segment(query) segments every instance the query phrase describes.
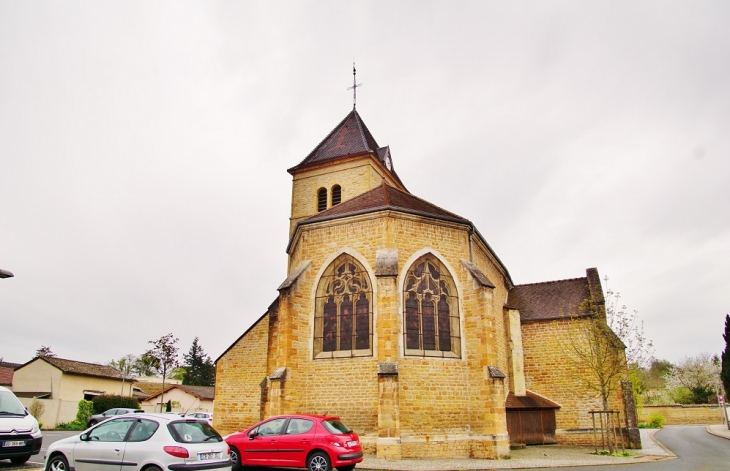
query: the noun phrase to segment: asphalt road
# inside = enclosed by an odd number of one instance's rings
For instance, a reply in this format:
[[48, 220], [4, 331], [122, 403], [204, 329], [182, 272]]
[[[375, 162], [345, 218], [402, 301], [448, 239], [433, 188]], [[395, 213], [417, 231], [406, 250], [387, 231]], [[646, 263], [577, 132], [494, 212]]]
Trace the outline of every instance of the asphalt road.
[[610, 470], [633, 471], [725, 471], [730, 470], [730, 440], [712, 435], [706, 432], [706, 426], [674, 426], [665, 428], [657, 432], [655, 438], [676, 455], [677, 459], [668, 459], [656, 462], [627, 465], [551, 468], [551, 471], [605, 471]]
[[[610, 470], [631, 471], [723, 471], [730, 470], [730, 441], [707, 433], [705, 426], [673, 426], [658, 431], [655, 436], [661, 443], [675, 454], [678, 458], [662, 460], [657, 462], [627, 465], [551, 468], [550, 471], [606, 471]], [[73, 435], [79, 432], [44, 432], [43, 446], [40, 454], [34, 456], [24, 465], [19, 466], [13, 465], [7, 460], [0, 460], [0, 471], [25, 470], [42, 467], [45, 451], [50, 444], [57, 440]]]

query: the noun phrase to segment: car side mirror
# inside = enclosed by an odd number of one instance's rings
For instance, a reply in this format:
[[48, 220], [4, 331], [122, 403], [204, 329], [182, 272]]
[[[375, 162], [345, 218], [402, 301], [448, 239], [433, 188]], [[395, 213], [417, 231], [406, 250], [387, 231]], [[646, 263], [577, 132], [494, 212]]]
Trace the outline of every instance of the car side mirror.
[[249, 440], [254, 440], [256, 436], [259, 436], [259, 433], [255, 431], [254, 431], [249, 434]]
[[79, 438], [81, 441], [89, 441], [89, 435], [86, 433], [84, 433], [80, 435]]

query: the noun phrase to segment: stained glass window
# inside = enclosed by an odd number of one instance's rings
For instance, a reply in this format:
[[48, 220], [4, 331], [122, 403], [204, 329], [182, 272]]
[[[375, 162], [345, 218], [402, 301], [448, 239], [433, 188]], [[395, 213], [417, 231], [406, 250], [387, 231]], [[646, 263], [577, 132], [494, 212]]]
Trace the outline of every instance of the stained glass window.
[[372, 356], [372, 289], [369, 276], [358, 261], [349, 255], [343, 254], [336, 258], [325, 271], [318, 284], [315, 313], [314, 358], [327, 358], [353, 356]]
[[404, 285], [404, 342], [406, 355], [449, 357], [459, 357], [461, 352], [458, 307], [458, 299], [453, 279], [449, 272], [437, 258], [429, 254], [418, 259], [407, 273]]

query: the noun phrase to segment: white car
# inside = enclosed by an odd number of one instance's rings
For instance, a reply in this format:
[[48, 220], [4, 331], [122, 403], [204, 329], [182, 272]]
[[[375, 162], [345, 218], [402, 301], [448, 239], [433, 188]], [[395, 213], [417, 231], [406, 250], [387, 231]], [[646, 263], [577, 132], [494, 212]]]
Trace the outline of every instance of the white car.
[[13, 464], [17, 465], [25, 463], [34, 454], [40, 452], [42, 444], [42, 434], [35, 418], [31, 416], [12, 391], [0, 385], [0, 460], [10, 459]]
[[184, 416], [187, 417], [192, 417], [201, 419], [206, 420], [212, 427], [213, 421], [213, 416], [211, 413], [205, 412], [192, 412], [194, 413], [189, 413]]
[[46, 450], [45, 471], [108, 471], [114, 468], [129, 471], [195, 471], [204, 470], [231, 471], [230, 450], [220, 435], [204, 420], [167, 414], [136, 413], [115, 417], [100, 423], [80, 434], [53, 443]]

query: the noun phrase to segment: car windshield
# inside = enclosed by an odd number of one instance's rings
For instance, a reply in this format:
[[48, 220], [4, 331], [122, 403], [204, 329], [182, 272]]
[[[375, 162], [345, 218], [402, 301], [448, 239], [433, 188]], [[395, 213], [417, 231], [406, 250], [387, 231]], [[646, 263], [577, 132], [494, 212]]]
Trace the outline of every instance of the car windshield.
[[327, 431], [333, 434], [346, 434], [352, 431], [339, 420], [330, 419], [322, 422], [322, 424]]
[[186, 443], [219, 442], [223, 440], [221, 436], [206, 422], [196, 421], [185, 421], [173, 422], [168, 425], [168, 429], [170, 430], [173, 437], [177, 442]]
[[25, 416], [26, 412], [24, 407], [12, 392], [8, 391], [0, 391], [0, 415], [16, 415]]

